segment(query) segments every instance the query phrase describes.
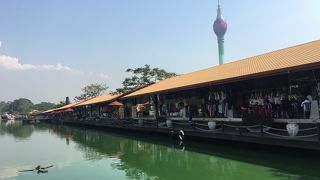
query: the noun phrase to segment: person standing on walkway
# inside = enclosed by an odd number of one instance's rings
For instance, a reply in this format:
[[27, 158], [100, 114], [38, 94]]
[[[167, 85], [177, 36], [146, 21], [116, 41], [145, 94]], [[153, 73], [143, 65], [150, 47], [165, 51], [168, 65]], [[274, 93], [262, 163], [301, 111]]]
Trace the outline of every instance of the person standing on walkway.
[[309, 119], [310, 117], [311, 103], [307, 97], [301, 104], [301, 107], [303, 107], [304, 113], [304, 117], [305, 119]]
[[194, 117], [195, 111], [194, 106], [193, 105], [189, 105], [188, 114], [189, 112], [189, 123], [192, 124], [192, 118]]

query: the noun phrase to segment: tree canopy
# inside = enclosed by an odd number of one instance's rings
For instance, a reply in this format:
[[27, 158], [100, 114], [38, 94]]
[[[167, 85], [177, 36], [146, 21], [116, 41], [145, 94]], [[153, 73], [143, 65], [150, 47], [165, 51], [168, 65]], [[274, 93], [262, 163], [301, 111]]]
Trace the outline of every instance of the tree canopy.
[[85, 100], [96, 97], [103, 94], [104, 93], [105, 93], [108, 88], [105, 84], [101, 84], [95, 83], [96, 84], [91, 84], [86, 86], [83, 88], [82, 89], [82, 94], [80, 96], [76, 96], [74, 99], [77, 101]]
[[41, 111], [46, 111], [44, 110], [52, 109], [56, 107], [56, 104], [48, 102], [43, 102], [36, 104], [32, 104], [34, 103], [30, 100], [25, 98], [19, 98], [21, 99], [17, 99], [12, 102], [3, 102], [5, 101], [0, 102], [0, 114], [4, 113], [5, 112], [16, 114], [26, 114], [33, 110], [34, 109]]
[[122, 83], [123, 87], [121, 88], [116, 89], [116, 93], [126, 93], [135, 89], [146, 86], [147, 85], [158, 82], [162, 80], [176, 76], [177, 74], [170, 72], [165, 71], [164, 69], [156, 68], [151, 68], [151, 66], [147, 64], [142, 67], [137, 68], [133, 69], [129, 68], [125, 71], [134, 74], [130, 77], [125, 78], [123, 82]]
[[5, 107], [10, 106], [8, 105], [12, 102], [7, 102], [1, 101], [0, 104], [0, 113], [5, 112], [4, 110], [8, 108]]
[[42, 102], [38, 104], [36, 104], [34, 105], [34, 109], [36, 109], [40, 111], [44, 111], [55, 108], [56, 104], [48, 102]]
[[60, 103], [54, 104], [56, 105], [52, 108], [59, 108], [64, 106], [67, 105], [66, 101], [61, 100], [61, 101], [58, 102]]
[[29, 99], [23, 98], [19, 98], [21, 99], [17, 99], [12, 102], [7, 103], [2, 109], [1, 111], [3, 112], [18, 113], [22, 114], [26, 114], [32, 110], [33, 108], [34, 110], [34, 105]]

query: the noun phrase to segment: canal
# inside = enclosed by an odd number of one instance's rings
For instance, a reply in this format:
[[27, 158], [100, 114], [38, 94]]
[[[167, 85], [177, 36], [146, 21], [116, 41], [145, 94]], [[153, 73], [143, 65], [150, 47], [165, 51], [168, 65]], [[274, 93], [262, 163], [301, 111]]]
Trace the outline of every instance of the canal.
[[[119, 132], [108, 132], [99, 130], [53, 125], [21, 125], [21, 123], [2, 123], [0, 127], [0, 179], [22, 179], [26, 180], [47, 179], [83, 179], [88, 180], [107, 179], [111, 180], [132, 179], [163, 179], [202, 180], [206, 179], [225, 180], [245, 180], [249, 179], [270, 180], [313, 180], [320, 179], [320, 158], [313, 155], [302, 154], [282, 151], [277, 151], [259, 148], [242, 147], [211, 143], [205, 143], [188, 141], [184, 143], [169, 138], [149, 137], [144, 134], [138, 134]], [[39, 165], [45, 169], [34, 170]]]

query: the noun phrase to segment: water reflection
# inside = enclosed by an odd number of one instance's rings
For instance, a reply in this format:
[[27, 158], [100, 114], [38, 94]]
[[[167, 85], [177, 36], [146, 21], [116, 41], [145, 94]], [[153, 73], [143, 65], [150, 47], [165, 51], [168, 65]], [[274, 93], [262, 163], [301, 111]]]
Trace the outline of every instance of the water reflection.
[[[35, 152], [36, 159], [29, 160], [25, 160], [27, 165], [9, 168], [9, 159], [7, 164], [3, 162], [6, 168], [1, 170], [2, 177], [10, 171], [13, 177], [17, 176], [17, 171], [23, 169], [27, 169], [35, 165], [49, 163], [47, 156], [52, 156], [60, 161], [55, 162], [55, 168], [59, 162], [71, 161], [69, 168], [76, 168], [74, 163], [74, 157], [70, 157], [78, 152], [86, 161], [101, 165], [105, 165], [106, 161], [110, 164], [113, 169], [124, 172], [127, 179], [232, 179], [281, 179], [300, 180], [309, 179], [311, 180], [320, 179], [319, 164], [319, 157], [304, 157], [297, 154], [290, 154], [275, 152], [269, 152], [266, 150], [253, 150], [249, 148], [241, 148], [233, 146], [228, 146], [200, 143], [187, 141], [183, 143], [169, 138], [160, 138], [153, 136], [148, 136], [141, 134], [108, 133], [101, 131], [76, 128], [64, 126], [36, 125], [30, 125], [22, 126], [21, 123], [15, 123], [8, 125], [2, 124], [0, 127], [0, 136], [11, 136], [19, 140], [33, 139], [33, 142], [39, 145], [33, 149], [32, 146], [28, 147], [30, 151]], [[42, 149], [37, 148], [43, 146], [50, 146], [54, 140], [55, 142], [50, 149], [46, 149], [45, 154], [41, 153]], [[79, 165], [77, 171], [91, 173], [91, 169], [83, 169], [83, 165]], [[42, 139], [51, 139], [46, 145], [37, 143]], [[60, 139], [60, 141], [55, 141], [55, 139]]]
[[201, 143], [189, 142], [182, 144], [174, 140], [154, 138], [140, 138], [132, 139], [139, 134], [124, 136], [120, 136], [116, 134], [104, 133], [100, 131], [73, 128], [62, 126], [51, 126], [52, 131], [61, 138], [65, 138], [67, 146], [70, 142], [75, 142], [77, 150], [83, 152], [83, 156], [88, 160], [93, 161], [97, 161], [106, 158], [120, 159], [111, 165], [117, 169], [125, 172], [128, 179], [197, 179], [292, 179], [320, 179], [319, 165], [319, 157], [310, 158], [288, 155], [282, 153], [259, 151], [254, 150], [229, 147], [209, 145]]
[[1, 121], [0, 128], [0, 135], [11, 135], [17, 139], [19, 140], [23, 140], [29, 138], [32, 134], [34, 130], [34, 126], [22, 126], [22, 121], [8, 120], [10, 121], [2, 122]]

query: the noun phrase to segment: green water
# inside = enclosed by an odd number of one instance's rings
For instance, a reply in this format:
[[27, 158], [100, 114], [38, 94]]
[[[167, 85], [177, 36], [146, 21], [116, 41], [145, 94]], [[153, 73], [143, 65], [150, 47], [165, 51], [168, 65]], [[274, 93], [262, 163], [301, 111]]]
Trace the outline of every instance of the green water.
[[[165, 179], [200, 180], [204, 179], [225, 180], [247, 180], [251, 179], [262, 180], [272, 179], [277, 180], [313, 180], [320, 179], [320, 158], [306, 155], [255, 149], [217, 144], [200, 143], [188, 141], [181, 145], [177, 140], [167, 137], [163, 138], [149, 137], [143, 133], [137, 134], [112, 133], [99, 130], [93, 130], [63, 126], [39, 125], [26, 125], [22, 126], [17, 124], [8, 125], [2, 124], [0, 128], [0, 179], [24, 179], [28, 180], [45, 179], [66, 179], [87, 180], [106, 179], [110, 180], [133, 179]], [[37, 171], [18, 172], [22, 170], [34, 169], [38, 165], [44, 166], [54, 165], [47, 172], [38, 174]]]

